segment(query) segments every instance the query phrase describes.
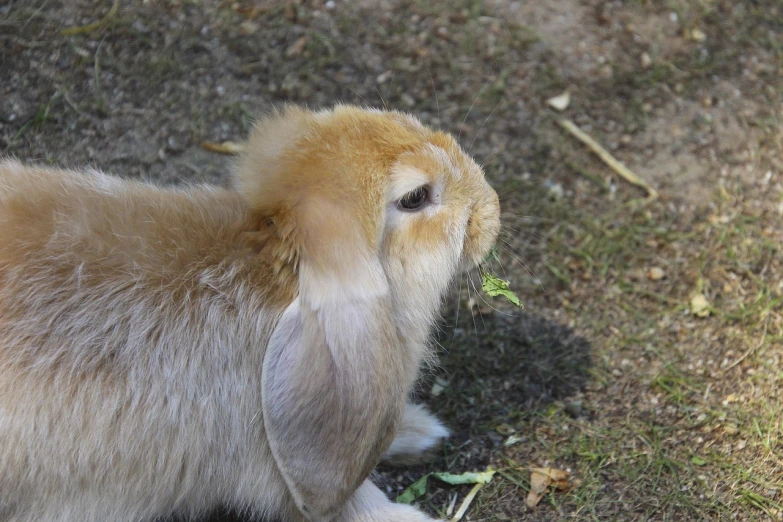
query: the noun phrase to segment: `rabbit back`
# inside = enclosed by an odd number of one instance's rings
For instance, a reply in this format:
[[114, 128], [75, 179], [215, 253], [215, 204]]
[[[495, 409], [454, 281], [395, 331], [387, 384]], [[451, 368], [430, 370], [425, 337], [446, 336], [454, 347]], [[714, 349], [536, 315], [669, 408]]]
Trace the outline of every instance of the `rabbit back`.
[[93, 172], [87, 174], [24, 167], [14, 162], [0, 163], [0, 520], [41, 520], [134, 520], [184, 509], [198, 512], [228, 498], [241, 505], [244, 492], [256, 501], [262, 489], [273, 507], [287, 497], [263, 437], [259, 376], [266, 342], [288, 296], [268, 290], [279, 275], [240, 239], [250, 232], [243, 205], [235, 194], [216, 188], [162, 189]]

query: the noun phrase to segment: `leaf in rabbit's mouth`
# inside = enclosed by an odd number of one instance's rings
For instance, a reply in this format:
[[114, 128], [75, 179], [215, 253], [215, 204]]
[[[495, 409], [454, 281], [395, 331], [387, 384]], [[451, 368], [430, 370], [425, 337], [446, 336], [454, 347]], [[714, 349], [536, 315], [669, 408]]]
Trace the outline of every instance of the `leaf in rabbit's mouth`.
[[499, 254], [496, 246], [492, 246], [490, 250], [483, 260], [480, 264], [482, 266], [492, 261], [496, 261], [500, 262]]
[[510, 290], [510, 282], [501, 279], [494, 275], [489, 273], [486, 268], [489, 263], [493, 261], [500, 262], [500, 257], [496, 246], [493, 246], [483, 260], [478, 266], [482, 276], [482, 288], [485, 293], [491, 297], [502, 296], [506, 298], [511, 303], [520, 308], [524, 308], [518, 297], [514, 292]]
[[482, 288], [484, 292], [491, 297], [502, 296], [517, 307], [524, 308], [518, 297], [514, 292], [510, 290], [509, 283], [483, 270], [482, 271]]

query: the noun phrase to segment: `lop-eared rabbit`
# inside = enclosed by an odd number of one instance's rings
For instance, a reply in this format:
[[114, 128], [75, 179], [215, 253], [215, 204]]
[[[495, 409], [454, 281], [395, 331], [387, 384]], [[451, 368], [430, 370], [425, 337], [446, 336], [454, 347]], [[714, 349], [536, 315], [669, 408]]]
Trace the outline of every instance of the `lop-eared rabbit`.
[[261, 517], [285, 521], [420, 522], [433, 520], [412, 507], [392, 503], [367, 477], [381, 459], [405, 459], [431, 449], [448, 432], [436, 418], [406, 400], [428, 350], [428, 335], [451, 279], [481, 261], [493, 244], [499, 228], [499, 200], [480, 169], [447, 134], [430, 130], [408, 115], [342, 106], [318, 112], [289, 107], [260, 120], [234, 170], [234, 191], [207, 185], [170, 189], [90, 171], [80, 172], [28, 166], [12, 160], [0, 161], [0, 519], [4, 522], [141, 522], [168, 515], [197, 516], [221, 504]]

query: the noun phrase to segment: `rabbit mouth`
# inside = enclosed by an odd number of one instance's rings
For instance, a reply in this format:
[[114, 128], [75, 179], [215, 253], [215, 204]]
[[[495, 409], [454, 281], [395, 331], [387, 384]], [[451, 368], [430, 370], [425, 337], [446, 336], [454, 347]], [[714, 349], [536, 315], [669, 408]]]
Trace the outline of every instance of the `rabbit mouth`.
[[467, 252], [463, 252], [463, 254], [460, 259], [457, 272], [458, 272], [458, 275], [466, 274], [477, 268], [481, 267], [487, 254], [489, 253], [489, 248], [484, 255], [478, 256], [472, 256], [467, 254]]

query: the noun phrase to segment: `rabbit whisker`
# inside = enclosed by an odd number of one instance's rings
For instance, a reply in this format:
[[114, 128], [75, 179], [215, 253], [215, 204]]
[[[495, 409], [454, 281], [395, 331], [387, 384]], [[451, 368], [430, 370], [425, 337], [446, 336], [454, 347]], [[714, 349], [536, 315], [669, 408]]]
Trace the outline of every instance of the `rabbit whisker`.
[[535, 274], [529, 266], [522, 260], [520, 256], [511, 249], [510, 245], [503, 240], [499, 238], [498, 241], [504, 245], [504, 252], [510, 254], [513, 260], [523, 267], [535, 280], [542, 290], [546, 290], [542, 283], [540, 279]]
[[[483, 299], [480, 292], [476, 286], [472, 276], [472, 271], [468, 273], [468, 277], [470, 282], [473, 287], [475, 294], [478, 299]], [[477, 304], [477, 310], [485, 331], [485, 334], [488, 334], [489, 332], [482, 314], [480, 307]]]
[[391, 93], [396, 72], [396, 66], [397, 65], [393, 66], [392, 74], [389, 85], [386, 91], [386, 97], [390, 99], [391, 102]]
[[[543, 242], [546, 247], [551, 249], [562, 256], [562, 252], [555, 247], [546, 237], [534, 232], [527, 230], [517, 230], [511, 227], [507, 227], [506, 225], [502, 225], [501, 229], [505, 233], [512, 237], [516, 235], [523, 234], [527, 234], [540, 241]], [[529, 245], [533, 242], [528, 242]], [[509, 232], [515, 232], [513, 234]]]
[[481, 126], [475, 134], [468, 151], [467, 154], [470, 156], [473, 147], [475, 143], [478, 136], [493, 115], [494, 113], [502, 102], [504, 98], [501, 98], [484, 121]]
[[433, 76], [429, 67], [427, 67], [427, 70], [430, 77], [433, 90], [433, 94], [435, 99], [438, 117], [439, 121], [441, 117], [436, 89]]
[[486, 88], [488, 87], [490, 79], [492, 76], [491, 74], [486, 80], [478, 93], [461, 123], [457, 141], [459, 141], [461, 137], [463, 128], [465, 123], [477, 101], [478, 101]]
[[[475, 319], [475, 315], [472, 310], [472, 307], [470, 303], [470, 298], [472, 297], [470, 294], [470, 285], [466, 285], [468, 291], [469, 299], [468, 305], [471, 309], [470, 308], [470, 313], [474, 326], [474, 333], [476, 344], [476, 348], [479, 348], [479, 344], [478, 331], [477, 324]], [[466, 275], [466, 283], [470, 281], [469, 272]]]
[[498, 195], [501, 200], [508, 196], [518, 189], [531, 187], [541, 185], [543, 184], [543, 181], [535, 180], [526, 181], [520, 182], [516, 185], [498, 193]]
[[389, 110], [386, 102], [383, 96], [375, 83], [373, 81], [373, 86], [375, 90], [380, 98], [383, 105], [384, 109], [388, 111]]

